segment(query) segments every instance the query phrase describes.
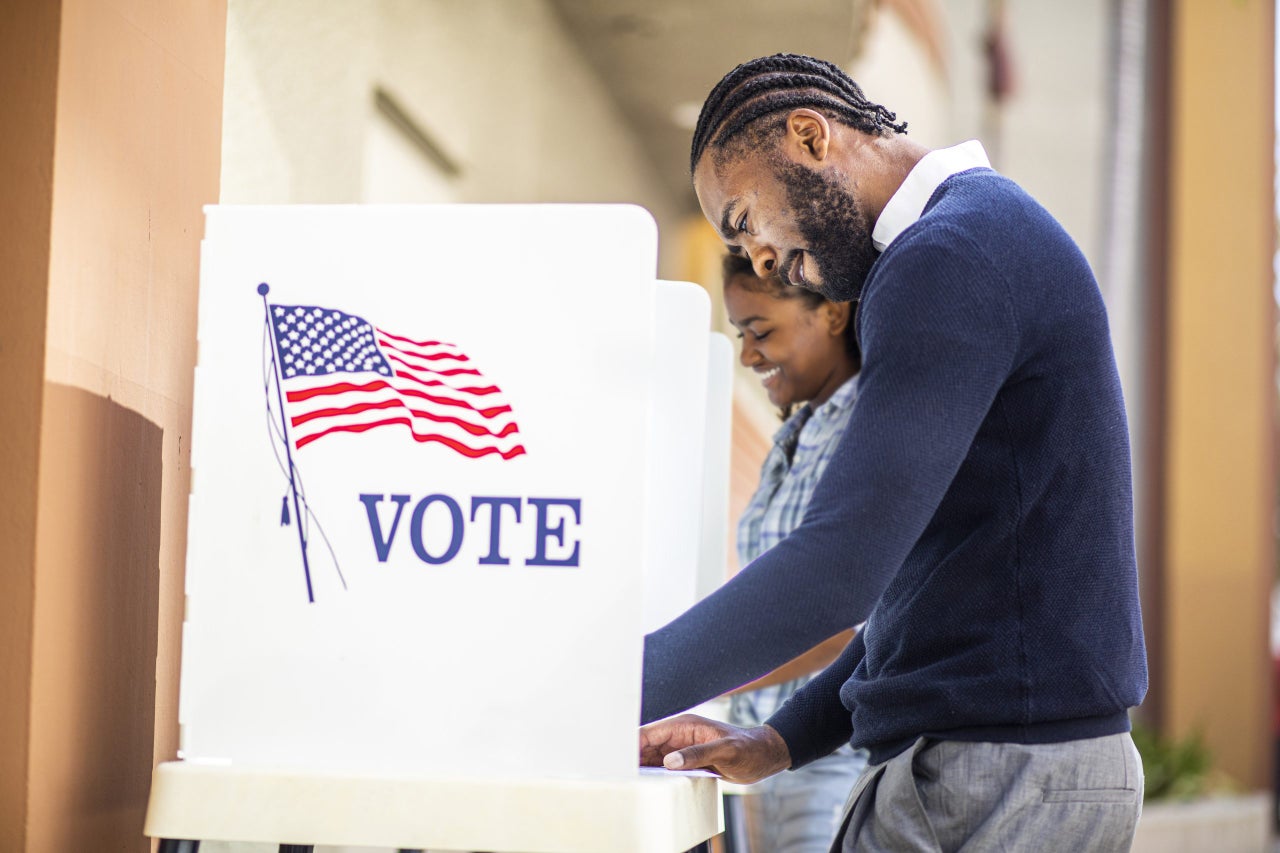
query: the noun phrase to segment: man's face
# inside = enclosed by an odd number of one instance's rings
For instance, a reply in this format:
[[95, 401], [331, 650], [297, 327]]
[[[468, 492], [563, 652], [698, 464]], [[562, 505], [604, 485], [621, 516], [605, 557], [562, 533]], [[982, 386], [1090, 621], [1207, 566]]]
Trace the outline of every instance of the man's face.
[[722, 236], [731, 252], [746, 252], [759, 276], [779, 275], [784, 281], [817, 291], [830, 300], [841, 302], [856, 299], [877, 255], [871, 240], [871, 224], [854, 193], [828, 170], [820, 171], [782, 155], [748, 152], [717, 167], [713, 151], [707, 151], [695, 173], [694, 186], [704, 215]]

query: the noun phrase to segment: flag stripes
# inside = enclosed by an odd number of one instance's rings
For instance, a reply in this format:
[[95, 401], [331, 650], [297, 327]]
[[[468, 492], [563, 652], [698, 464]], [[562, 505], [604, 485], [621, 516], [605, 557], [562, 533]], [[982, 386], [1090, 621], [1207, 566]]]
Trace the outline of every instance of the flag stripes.
[[339, 433], [361, 433], [384, 426], [405, 427], [416, 442], [438, 444], [470, 458], [493, 456], [508, 460], [525, 453], [511, 408], [502, 398], [501, 388], [489, 382], [456, 345], [434, 340], [415, 340], [377, 328], [362, 318], [326, 307], [271, 305], [269, 317], [281, 365], [280, 372], [293, 443], [298, 450], [322, 438]]

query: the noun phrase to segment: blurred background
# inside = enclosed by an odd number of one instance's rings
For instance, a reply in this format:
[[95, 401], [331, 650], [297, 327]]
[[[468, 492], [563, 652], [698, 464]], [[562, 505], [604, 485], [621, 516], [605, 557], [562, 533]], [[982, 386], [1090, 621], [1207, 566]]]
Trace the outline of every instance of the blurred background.
[[[0, 850], [144, 849], [140, 830], [152, 764], [174, 757], [178, 738], [177, 696], [196, 293], [204, 203], [625, 202], [646, 206], [660, 225], [660, 276], [697, 282], [712, 292], [716, 323], [727, 331], [719, 296], [720, 242], [698, 213], [688, 177], [688, 141], [704, 94], [739, 61], [784, 50], [837, 61], [929, 147], [980, 138], [997, 169], [1020, 183], [1063, 223], [1093, 265], [1109, 308], [1132, 434], [1140, 567], [1152, 688], [1139, 711], [1151, 798], [1212, 796], [1233, 819], [1271, 828], [1276, 745], [1272, 597], [1276, 584], [1276, 14], [1272, 0], [888, 0], [363, 0], [191, 0], [16, 0], [0, 8], [1, 252], [6, 310], [0, 314], [0, 361], [11, 391], [0, 413], [0, 470], [4, 470], [0, 602]], [[778, 419], [745, 371], [734, 390], [733, 512], [746, 503]], [[522, 272], [497, 233], [487, 263]]]

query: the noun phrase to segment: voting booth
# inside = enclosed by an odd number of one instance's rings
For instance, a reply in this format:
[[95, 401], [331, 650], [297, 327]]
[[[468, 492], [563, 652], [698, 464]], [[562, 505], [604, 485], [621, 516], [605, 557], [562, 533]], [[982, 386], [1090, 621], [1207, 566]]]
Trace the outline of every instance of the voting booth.
[[180, 702], [180, 760], [156, 768], [145, 833], [154, 838], [495, 851], [676, 851], [690, 849], [721, 829], [714, 778], [636, 768], [643, 635], [683, 611], [722, 579], [725, 565], [731, 346], [709, 328], [708, 296], [696, 285], [655, 280], [657, 231], [647, 212], [631, 206], [544, 205], [462, 206], [211, 207], [203, 241]]

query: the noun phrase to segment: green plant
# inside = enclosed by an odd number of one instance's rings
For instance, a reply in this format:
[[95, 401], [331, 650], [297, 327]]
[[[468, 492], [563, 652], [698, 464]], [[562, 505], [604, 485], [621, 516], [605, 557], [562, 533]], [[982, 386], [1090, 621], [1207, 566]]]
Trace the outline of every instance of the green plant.
[[1212, 758], [1199, 730], [1195, 730], [1183, 739], [1167, 738], [1140, 724], [1135, 724], [1131, 735], [1142, 759], [1145, 777], [1145, 800], [1170, 799], [1189, 799], [1223, 788], [1223, 780], [1211, 772]]

